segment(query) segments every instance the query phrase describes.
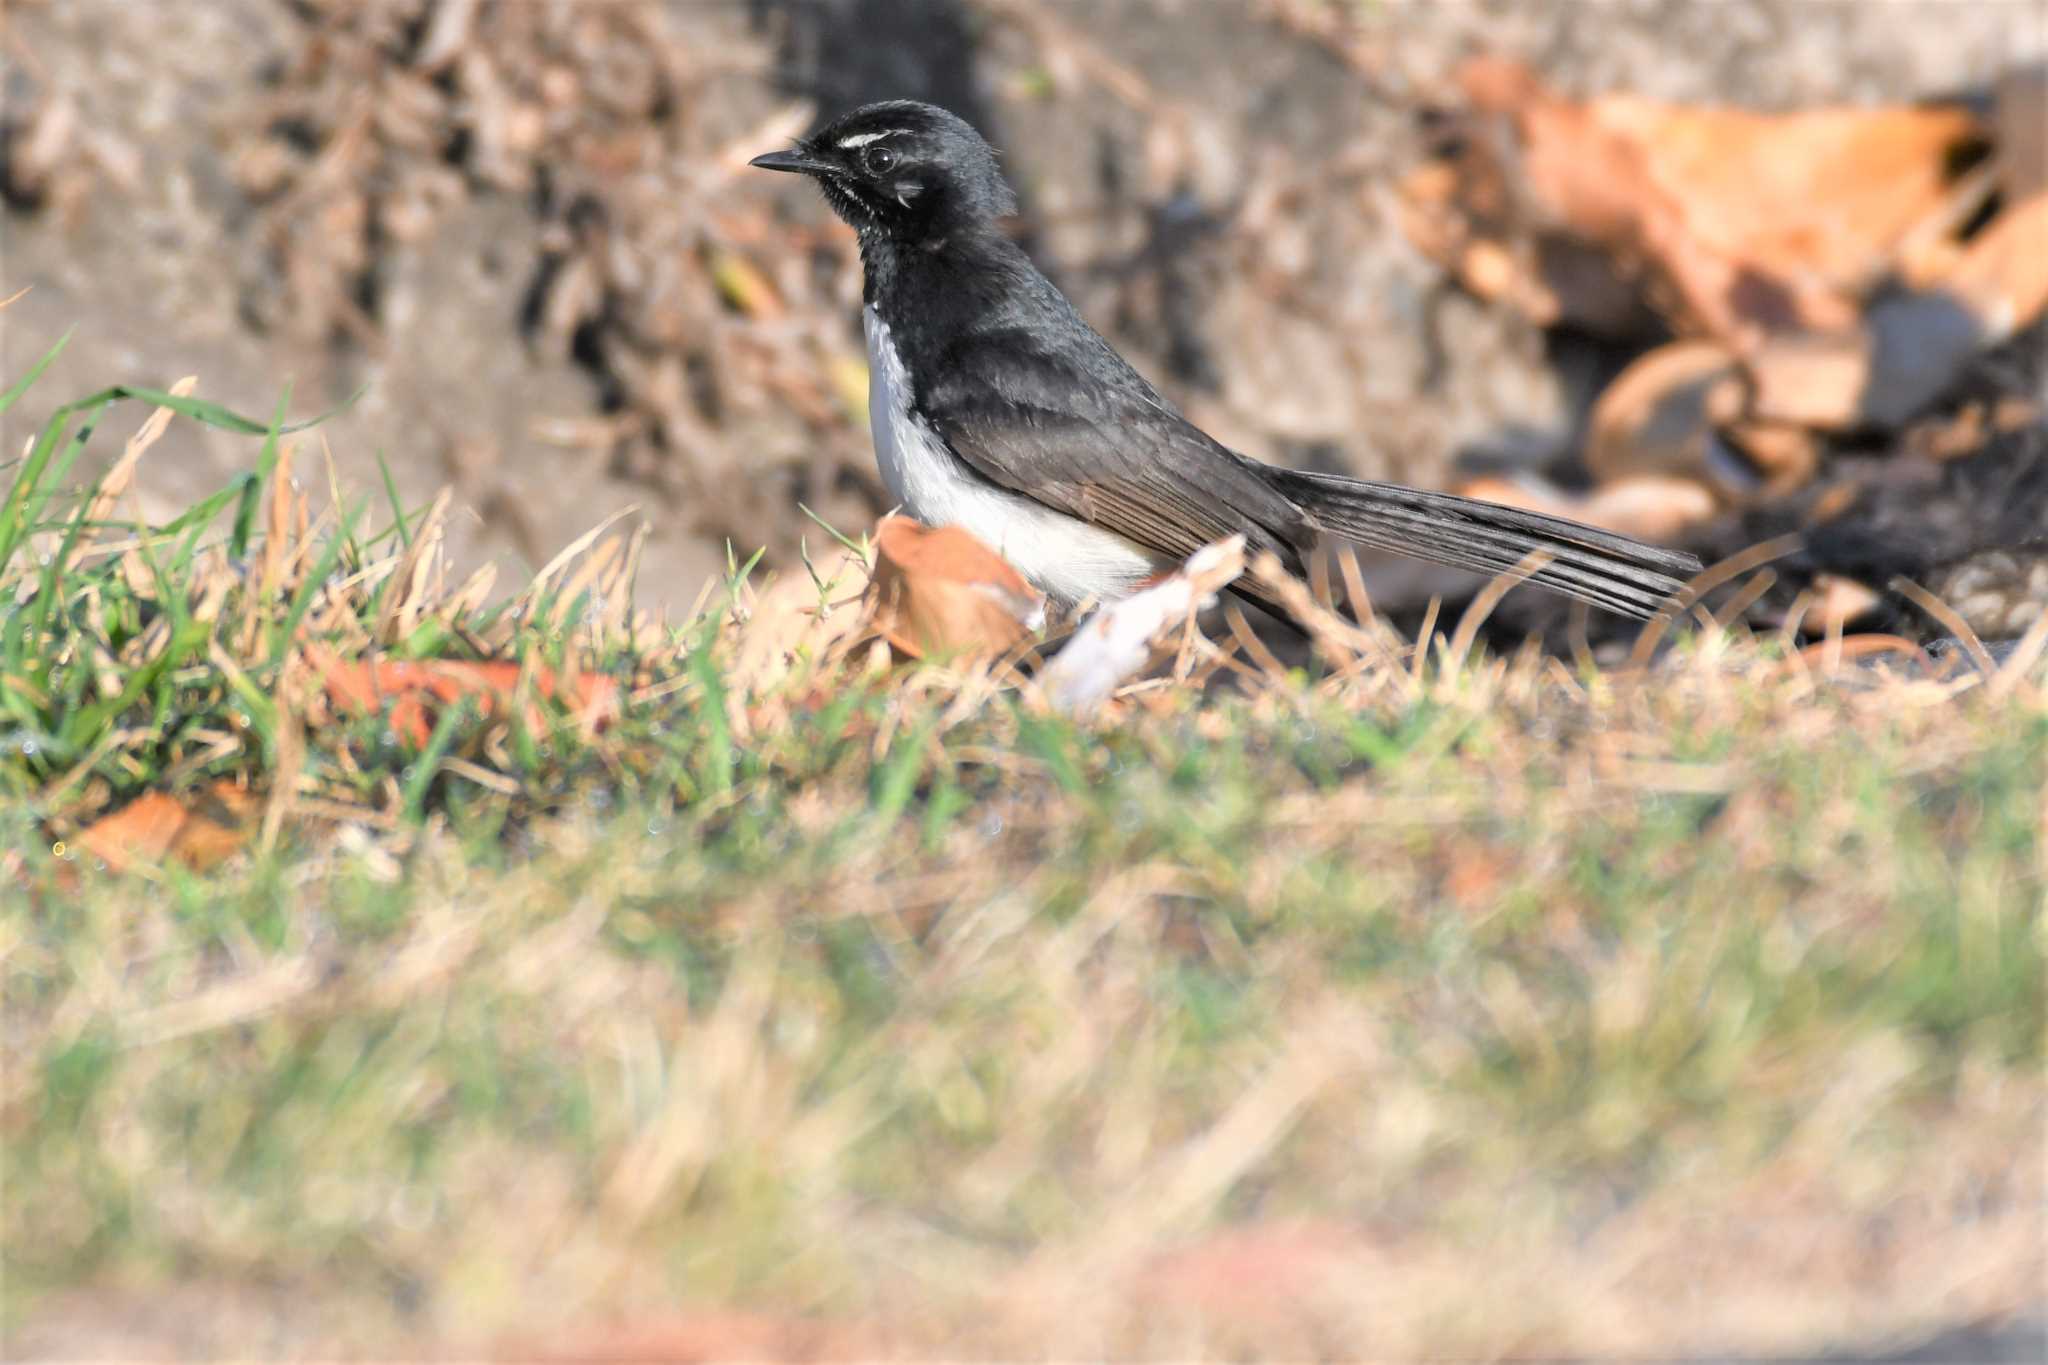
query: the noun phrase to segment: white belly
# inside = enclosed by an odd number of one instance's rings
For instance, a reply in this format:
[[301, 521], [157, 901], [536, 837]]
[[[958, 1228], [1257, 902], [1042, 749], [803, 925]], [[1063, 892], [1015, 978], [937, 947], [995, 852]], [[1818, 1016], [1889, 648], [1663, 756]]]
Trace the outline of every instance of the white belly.
[[863, 314], [870, 373], [869, 416], [880, 473], [891, 494], [910, 515], [929, 526], [960, 525], [985, 542], [1049, 597], [1070, 606], [1088, 598], [1114, 600], [1128, 595], [1144, 579], [1173, 562], [1121, 536], [1055, 510], [979, 477], [947, 449], [935, 431], [911, 410], [911, 389], [886, 325], [870, 307]]

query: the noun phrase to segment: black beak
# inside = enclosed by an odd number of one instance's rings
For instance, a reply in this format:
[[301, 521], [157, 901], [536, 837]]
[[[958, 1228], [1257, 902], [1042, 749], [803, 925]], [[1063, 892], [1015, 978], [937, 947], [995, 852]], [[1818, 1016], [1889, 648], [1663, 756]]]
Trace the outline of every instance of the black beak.
[[753, 158], [748, 164], [757, 168], [803, 174], [825, 174], [834, 172], [837, 168], [830, 163], [814, 157], [799, 148], [783, 151], [771, 152]]

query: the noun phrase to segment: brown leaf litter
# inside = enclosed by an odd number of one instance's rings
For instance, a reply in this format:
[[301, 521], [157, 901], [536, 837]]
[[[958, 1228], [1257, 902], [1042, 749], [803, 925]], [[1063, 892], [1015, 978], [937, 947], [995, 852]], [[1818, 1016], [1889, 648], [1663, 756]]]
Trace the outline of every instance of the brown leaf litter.
[[[1595, 486], [1581, 494], [1496, 475], [1466, 481], [1461, 490], [1716, 554], [1740, 548], [1738, 527], [1827, 483], [1837, 515], [1858, 496], [1840, 485], [1845, 460], [1878, 443], [1951, 461], [1980, 456], [2024, 472], [2044, 417], [2037, 385], [2009, 377], [1987, 391], [1974, 378], [2001, 344], [2024, 347], [2048, 306], [2048, 179], [2036, 130], [2048, 120], [2048, 68], [2008, 71], [1984, 100], [1771, 112], [1666, 104], [1627, 94], [1569, 99], [1520, 62], [1478, 57], [1457, 73], [1463, 108], [1432, 123], [1434, 154], [1403, 181], [1400, 201], [1409, 238], [1477, 295], [1515, 308], [1539, 326], [1571, 326], [1623, 341], [1653, 342], [1602, 391], [1587, 415], [1582, 464]], [[2010, 636], [2030, 622], [2031, 543], [2047, 532], [2022, 528], [1910, 565], [1914, 577], [1962, 574], [1980, 631]], [[1888, 582], [1824, 555], [1815, 569], [1880, 597]], [[1848, 609], [1849, 588], [1815, 586], [1829, 601], [1814, 621], [1840, 625], [1867, 613]], [[1791, 566], [1803, 586], [1815, 570]]]
[[230, 779], [220, 779], [199, 790], [178, 795], [152, 791], [89, 826], [75, 837], [76, 847], [116, 873], [176, 862], [193, 871], [207, 871], [241, 849], [254, 834], [261, 803], [246, 787]]
[[578, 724], [595, 731], [616, 714], [620, 703], [618, 683], [607, 676], [572, 671], [561, 675], [542, 665], [527, 671], [514, 661], [406, 660], [341, 659], [325, 649], [310, 645], [306, 651], [329, 701], [341, 712], [373, 716], [389, 708], [387, 722], [395, 733], [416, 747], [426, 745], [438, 716], [450, 707], [470, 700], [484, 717], [507, 714], [525, 692], [523, 718], [531, 733], [545, 732], [546, 721], [533, 696], [561, 701]]

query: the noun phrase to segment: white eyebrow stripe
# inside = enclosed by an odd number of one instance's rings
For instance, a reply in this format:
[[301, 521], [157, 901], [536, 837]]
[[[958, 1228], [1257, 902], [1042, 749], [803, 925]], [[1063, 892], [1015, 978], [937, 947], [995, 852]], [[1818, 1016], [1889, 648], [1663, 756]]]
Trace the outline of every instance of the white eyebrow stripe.
[[889, 129], [880, 131], [851, 135], [838, 141], [836, 145], [840, 148], [849, 150], [859, 148], [884, 138], [905, 132], [905, 129]]

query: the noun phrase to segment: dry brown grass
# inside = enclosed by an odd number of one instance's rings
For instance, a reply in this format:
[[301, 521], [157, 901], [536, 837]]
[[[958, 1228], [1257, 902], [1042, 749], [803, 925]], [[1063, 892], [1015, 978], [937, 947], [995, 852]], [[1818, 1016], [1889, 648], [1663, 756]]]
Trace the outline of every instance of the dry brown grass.
[[[1077, 721], [985, 665], [893, 667], [860, 640], [844, 564], [757, 590], [742, 572], [675, 631], [627, 615], [631, 534], [595, 532], [503, 611], [437, 571], [439, 505], [384, 540], [297, 500], [282, 440], [216, 510], [251, 534], [95, 526], [65, 544], [77, 505], [37, 502], [0, 594], [13, 852], [0, 867], [6, 1319], [20, 1355], [536, 1353], [594, 1356], [1377, 1356], [1811, 1350], [2029, 1308], [2041, 1283], [2042, 1133], [2042, 898], [2048, 879], [2048, 624], [1996, 668], [1688, 627], [1642, 668], [1571, 668], [1532, 649], [1497, 657], [1459, 624], [1423, 649], [1290, 586], [1319, 655], [1287, 672], [1229, 631], [1182, 637], [1179, 665]], [[351, 657], [499, 654], [616, 678], [626, 705], [600, 732], [566, 715], [442, 715], [421, 747], [385, 717], [316, 716], [290, 680], [311, 644]], [[50, 844], [79, 801], [228, 778], [275, 816], [250, 852], [209, 875], [98, 876]], [[98, 707], [96, 731], [75, 731], [70, 697]]]

